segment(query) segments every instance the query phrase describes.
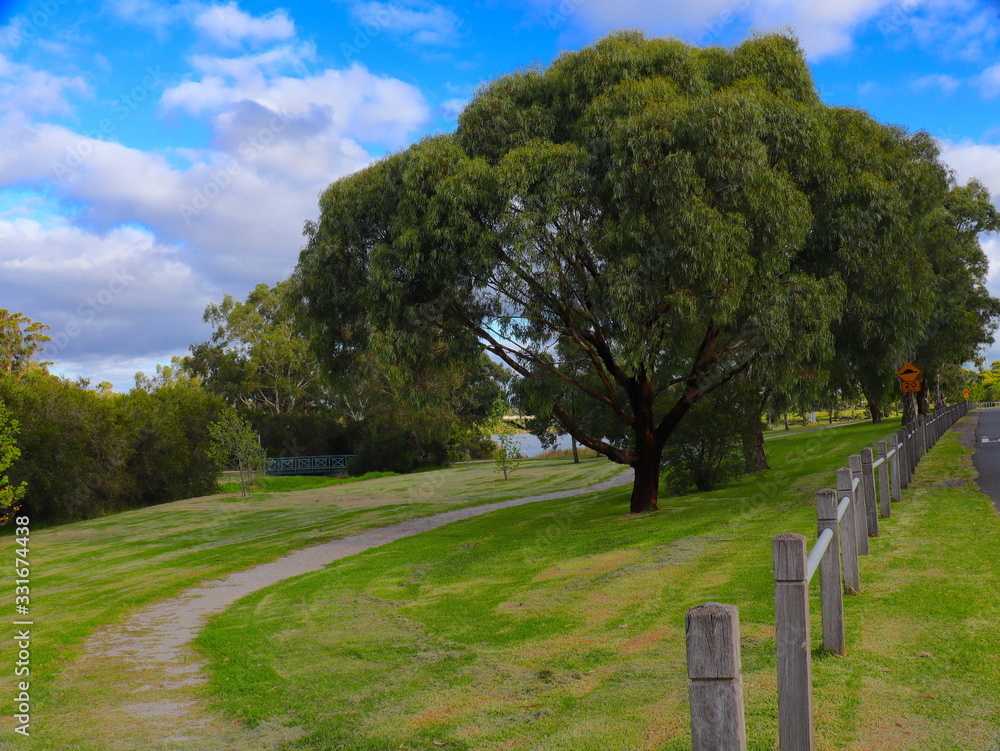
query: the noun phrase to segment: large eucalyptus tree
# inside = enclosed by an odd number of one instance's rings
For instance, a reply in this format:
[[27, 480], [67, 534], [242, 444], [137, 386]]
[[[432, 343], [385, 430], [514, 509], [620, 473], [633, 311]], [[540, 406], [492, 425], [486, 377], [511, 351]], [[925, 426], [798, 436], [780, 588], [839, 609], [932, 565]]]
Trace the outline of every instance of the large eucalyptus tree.
[[[373, 331], [393, 331], [399, 347], [412, 351], [432, 342], [451, 341], [459, 352], [482, 347], [549, 394], [551, 414], [582, 444], [635, 469], [631, 511], [655, 509], [663, 446], [694, 403], [753, 365], [759, 378], [770, 366], [827, 350], [843, 291], [838, 277], [804, 273], [796, 263], [814, 223], [808, 191], [831, 147], [826, 118], [803, 56], [795, 40], [777, 34], [755, 38], [733, 49], [691, 47], [680, 42], [626, 33], [609, 36], [590, 48], [561, 56], [549, 68], [506, 75], [482, 90], [462, 113], [456, 133], [427, 139], [331, 185], [321, 198], [321, 219], [306, 226], [307, 241], [296, 274], [331, 369], [348, 368]], [[587, 398], [628, 431], [628, 440], [611, 441], [578, 420], [566, 387]]]

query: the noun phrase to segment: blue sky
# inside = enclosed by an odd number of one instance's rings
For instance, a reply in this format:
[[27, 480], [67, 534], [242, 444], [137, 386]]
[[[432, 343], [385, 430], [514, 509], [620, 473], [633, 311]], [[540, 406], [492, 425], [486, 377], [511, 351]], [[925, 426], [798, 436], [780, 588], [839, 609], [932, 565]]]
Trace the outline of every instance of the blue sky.
[[[316, 197], [327, 184], [429, 133], [453, 130], [457, 114], [479, 86], [510, 70], [551, 62], [560, 52], [582, 48], [615, 28], [634, 28], [703, 45], [737, 43], [753, 31], [793, 28], [802, 40], [825, 102], [863, 108], [882, 121], [932, 133], [961, 182], [977, 176], [1000, 199], [1000, 3], [980, 0], [618, 0], [485, 0], [463, 4], [417, 0], [333, 0], [289, 3], [132, 0], [0, 2], [0, 305], [50, 324], [55, 339], [46, 354], [57, 373], [109, 381], [127, 391], [137, 370], [151, 371], [211, 333], [200, 318], [206, 305], [229, 292], [241, 298], [258, 282], [274, 283], [289, 275], [301, 247], [303, 223], [317, 215]], [[983, 244], [991, 258], [990, 289], [1000, 297], [1000, 242], [990, 236]], [[1000, 359], [999, 346], [986, 359]]]

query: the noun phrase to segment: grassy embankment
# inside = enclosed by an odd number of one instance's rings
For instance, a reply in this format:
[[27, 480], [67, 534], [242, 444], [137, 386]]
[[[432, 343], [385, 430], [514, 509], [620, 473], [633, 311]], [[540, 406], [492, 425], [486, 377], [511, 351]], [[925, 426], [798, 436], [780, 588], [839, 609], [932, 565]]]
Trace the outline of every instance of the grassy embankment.
[[[815, 537], [814, 492], [830, 484], [848, 455], [894, 427], [864, 424], [768, 443], [774, 470], [722, 491], [661, 500], [661, 512], [632, 518], [626, 514], [628, 489], [505, 510], [409, 538], [259, 592], [213, 620], [199, 644], [213, 664], [212, 689], [219, 707], [250, 725], [267, 719], [301, 727], [306, 734], [293, 749], [513, 749], [590, 751], [689, 750], [683, 612], [708, 600], [740, 606], [750, 749], [776, 748], [775, 660], [770, 539], [789, 530]], [[819, 749], [994, 749], [1000, 739], [1000, 641], [996, 625], [1000, 620], [1000, 523], [988, 499], [971, 486], [939, 487], [944, 480], [970, 480], [974, 475], [968, 454], [949, 433], [929, 454], [862, 565], [862, 594], [847, 599], [848, 655], [842, 659], [815, 652], [816, 729]], [[818, 600], [813, 589], [814, 645], [819, 643]]]
[[[505, 482], [487, 464], [354, 482], [339, 482], [325, 487], [282, 493], [256, 493], [245, 500], [230, 494], [196, 498], [35, 531], [31, 536], [31, 618], [34, 622], [31, 659], [34, 735], [45, 738], [47, 722], [66, 725], [66, 702], [58, 676], [59, 668], [74, 657], [86, 637], [102, 625], [113, 623], [142, 604], [171, 596], [198, 583], [275, 559], [292, 550], [372, 528], [459, 507], [590, 485], [611, 476], [621, 468], [604, 460], [590, 460], [577, 466], [560, 459], [527, 462]], [[7, 638], [0, 647], [0, 664], [14, 666], [13, 641]], [[12, 719], [6, 711], [0, 721], [0, 732], [9, 733]], [[10, 667], [8, 696], [13, 697], [13, 671]], [[14, 539], [5, 537], [9, 552], [14, 549]]]

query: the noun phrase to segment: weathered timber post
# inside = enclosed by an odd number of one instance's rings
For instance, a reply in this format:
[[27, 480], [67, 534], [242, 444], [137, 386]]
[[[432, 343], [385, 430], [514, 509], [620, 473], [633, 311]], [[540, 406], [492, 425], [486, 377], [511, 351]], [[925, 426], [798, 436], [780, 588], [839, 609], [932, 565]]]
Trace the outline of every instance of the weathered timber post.
[[867, 534], [871, 537], [879, 537], [879, 522], [873, 465], [873, 453], [871, 447], [864, 447], [861, 454], [862, 464], [862, 484], [864, 488], [865, 502], [865, 510], [867, 518]]
[[855, 517], [855, 528], [857, 543], [857, 552], [859, 556], [869, 555], [869, 545], [867, 531], [867, 522], [864, 484], [861, 478], [862, 472], [861, 455], [850, 455], [849, 460], [849, 466], [853, 477], [859, 480], [854, 496], [852, 506]]
[[876, 447], [879, 459], [881, 459], [878, 469], [878, 488], [880, 511], [882, 517], [889, 518], [891, 514], [890, 503], [888, 452], [885, 440], [881, 440], [876, 442]]
[[928, 449], [926, 423], [927, 419], [925, 415], [918, 417], [918, 431], [919, 429], [918, 444], [919, 455], [918, 462], [925, 455]]
[[893, 434], [889, 436], [889, 451], [896, 451], [890, 459], [891, 465], [891, 488], [890, 492], [891, 500], [895, 502], [899, 501], [901, 497], [900, 448], [899, 443], [898, 434]]
[[736, 606], [716, 603], [707, 603], [688, 611], [685, 617], [687, 658], [693, 751], [746, 751], [747, 747], [741, 666], [739, 614]]
[[842, 468], [837, 470], [837, 500], [847, 497], [851, 502], [841, 522], [842, 526], [841, 542], [842, 550], [844, 583], [845, 591], [854, 594], [860, 593], [860, 580], [858, 556], [858, 539], [855, 518], [855, 495], [851, 485], [853, 476], [850, 469]]
[[814, 751], [812, 717], [811, 646], [809, 619], [808, 586], [806, 579], [806, 537], [792, 533], [786, 533], [773, 538], [773, 559], [774, 563], [779, 727], [779, 748], [783, 751]]
[[845, 655], [845, 634], [843, 600], [843, 582], [841, 574], [841, 565], [839, 523], [837, 516], [838, 498], [837, 491], [830, 489], [819, 490], [816, 499], [818, 534], [822, 534], [824, 530], [830, 529], [833, 535], [826, 552], [821, 559], [819, 568], [820, 580], [823, 641], [824, 650], [840, 655]]
[[912, 421], [907, 428], [907, 440], [910, 446], [910, 450], [908, 455], [909, 461], [909, 476], [911, 480], [917, 464], [919, 460], [919, 450], [917, 432], [917, 421]]
[[907, 456], [908, 447], [906, 439], [906, 429], [901, 429], [896, 432], [898, 448], [899, 452], [896, 458], [899, 467], [900, 483], [899, 488], [904, 489], [908, 487], [908, 476], [907, 467], [908, 463]]

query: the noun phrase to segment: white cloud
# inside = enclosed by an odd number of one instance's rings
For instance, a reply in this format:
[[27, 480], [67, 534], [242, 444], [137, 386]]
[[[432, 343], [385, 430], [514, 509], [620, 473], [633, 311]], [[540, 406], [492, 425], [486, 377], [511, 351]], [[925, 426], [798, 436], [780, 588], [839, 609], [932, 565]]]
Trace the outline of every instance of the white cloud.
[[989, 261], [988, 286], [992, 287], [991, 291], [994, 296], [1000, 297], [1000, 267], [1000, 238], [996, 234], [990, 233], [984, 237], [981, 243]]
[[585, 0], [531, 0], [552, 27], [577, 26], [600, 33], [617, 28], [637, 27], [647, 29], [652, 33], [677, 35], [700, 45], [716, 44], [734, 36], [742, 36], [751, 28], [763, 31], [792, 27], [801, 39], [804, 49], [814, 58], [846, 52], [852, 48], [854, 35], [872, 25], [886, 37], [915, 32], [916, 16], [923, 14], [919, 20], [934, 18], [938, 23], [947, 9], [954, 9], [956, 2], [965, 5], [967, 0], [818, 0], [707, 0], [698, 3], [685, 0], [620, 0], [614, 3], [602, 3]]
[[979, 61], [993, 59], [996, 42], [1000, 41], [1000, 27], [996, 20], [996, 10], [980, 0], [911, 0], [912, 7], [904, 14], [897, 14], [895, 32], [907, 31], [923, 48], [932, 50], [946, 58]]
[[412, 2], [405, 4], [387, 2], [369, 1], [355, 3], [351, 9], [352, 15], [358, 24], [363, 26], [366, 33], [370, 36], [382, 31], [407, 38], [414, 43], [422, 45], [439, 45], [451, 43], [456, 40], [461, 22], [460, 18], [450, 9], [432, 2]]
[[158, 34], [162, 34], [170, 27], [195, 16], [204, 6], [194, 0], [183, 0], [177, 3], [158, 0], [107, 0], [107, 5], [115, 15], [124, 20], [144, 28], [151, 29]]
[[295, 36], [295, 28], [286, 11], [281, 8], [261, 17], [254, 17], [240, 9], [234, 1], [224, 5], [214, 5], [204, 9], [195, 17], [194, 27], [207, 38], [226, 48], [235, 48], [246, 42], [257, 44], [287, 40]]
[[0, 54], [0, 113], [15, 114], [20, 117], [36, 115], [49, 115], [68, 114], [73, 110], [70, 101], [71, 94], [88, 95], [91, 89], [81, 76], [68, 77], [33, 69], [26, 65], [14, 62]]
[[441, 103], [440, 108], [446, 114], [452, 117], [457, 117], [464, 109], [468, 104], [470, 100], [467, 98], [451, 98]]
[[976, 77], [975, 83], [984, 97], [993, 98], [1000, 96], [1000, 62], [987, 68], [983, 73]]
[[[218, 294], [197, 277], [184, 259], [182, 249], [158, 242], [150, 232], [124, 226], [105, 233], [89, 232], [63, 222], [45, 223], [23, 218], [10, 221], [0, 219], [0, 273], [5, 281], [5, 304], [49, 325], [52, 342], [47, 345], [43, 359], [55, 361], [57, 369], [82, 358], [91, 361], [110, 358], [142, 356], [168, 348], [185, 348], [203, 335], [200, 317], [206, 304]], [[171, 320], [169, 328], [161, 325], [164, 320]]]
[[1000, 145], [976, 143], [971, 141], [952, 142], [946, 141], [941, 144], [943, 161], [952, 167], [956, 172], [960, 182], [964, 183], [973, 178], [979, 179], [987, 188], [996, 202], [1000, 195]]
[[937, 89], [947, 95], [954, 93], [961, 85], [961, 81], [954, 77], [946, 74], [931, 74], [911, 80], [911, 87], [914, 91], [921, 92]]
[[[194, 114], [218, 113], [221, 118], [231, 108], [248, 101], [287, 117], [310, 118], [318, 110], [328, 111], [329, 126], [335, 133], [366, 143], [398, 145], [407, 141], [415, 130], [429, 119], [429, 109], [420, 91], [411, 85], [394, 78], [374, 74], [357, 62], [344, 70], [328, 69], [314, 75], [298, 76], [279, 75], [276, 71], [281, 63], [274, 57], [224, 58], [200, 57], [193, 61], [204, 74], [202, 78], [182, 83], [165, 91], [161, 100], [164, 109], [179, 108]], [[289, 63], [296, 57], [288, 51], [277, 55]]]
[[[72, 97], [90, 94], [83, 80], [34, 71], [0, 57], [0, 91], [21, 114], [0, 117], [0, 192], [0, 269], [7, 307], [17, 307], [60, 334], [56, 370], [108, 379], [126, 388], [135, 369], [147, 370], [208, 336], [200, 317], [206, 304], [228, 292], [242, 297], [258, 282], [274, 283], [289, 276], [301, 249], [303, 223], [317, 214], [317, 195], [331, 182], [365, 166], [373, 159], [368, 149], [403, 146], [429, 122], [431, 111], [420, 90], [402, 80], [374, 74], [358, 63], [344, 69], [315, 69], [315, 49], [294, 38], [294, 28], [284, 12], [253, 18], [231, 3], [206, 12], [207, 4], [189, 1], [172, 5], [141, 0], [117, 0], [118, 14], [164, 25], [193, 21], [204, 41], [226, 46], [267, 44], [248, 53], [192, 56], [192, 77], [162, 92], [159, 111], [169, 116], [181, 111], [208, 125], [212, 136], [199, 148], [144, 150], [34, 119], [33, 115], [66, 114]], [[120, 272], [135, 278], [126, 284], [113, 275]]]

